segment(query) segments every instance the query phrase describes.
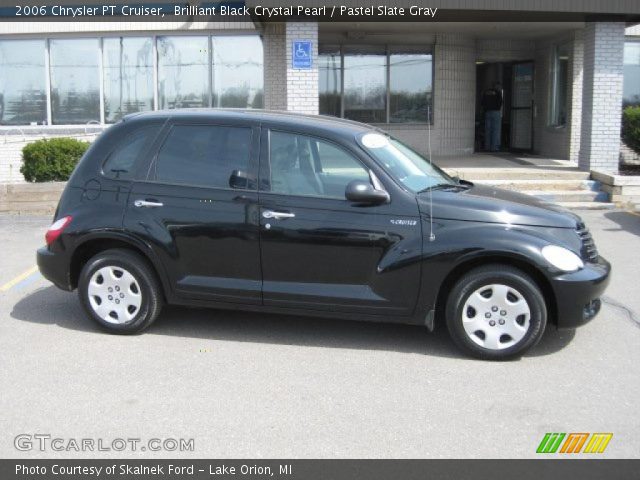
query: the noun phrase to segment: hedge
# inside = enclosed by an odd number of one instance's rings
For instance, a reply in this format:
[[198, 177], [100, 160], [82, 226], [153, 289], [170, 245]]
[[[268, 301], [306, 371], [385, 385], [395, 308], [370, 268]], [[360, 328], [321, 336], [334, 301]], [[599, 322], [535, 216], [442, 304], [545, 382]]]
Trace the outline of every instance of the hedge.
[[640, 106], [635, 106], [633, 107], [628, 107], [623, 110], [622, 127], [622, 138], [625, 144], [640, 154]]
[[20, 170], [28, 182], [64, 181], [68, 179], [76, 165], [89, 146], [89, 143], [71, 138], [53, 138], [39, 140], [28, 144], [22, 149], [23, 164]]

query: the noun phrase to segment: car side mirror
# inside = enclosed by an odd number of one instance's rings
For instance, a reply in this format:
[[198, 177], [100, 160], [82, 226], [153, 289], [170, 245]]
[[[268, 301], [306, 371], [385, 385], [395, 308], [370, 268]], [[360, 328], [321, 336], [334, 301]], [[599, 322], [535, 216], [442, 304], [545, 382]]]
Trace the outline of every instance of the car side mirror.
[[345, 192], [345, 196], [347, 200], [357, 203], [362, 204], [376, 205], [386, 203], [390, 200], [389, 193], [383, 190], [376, 189], [368, 182], [360, 180], [352, 180], [346, 187]]
[[229, 187], [236, 189], [246, 189], [250, 188], [250, 182], [251, 180], [248, 173], [242, 170], [233, 170], [229, 178]]

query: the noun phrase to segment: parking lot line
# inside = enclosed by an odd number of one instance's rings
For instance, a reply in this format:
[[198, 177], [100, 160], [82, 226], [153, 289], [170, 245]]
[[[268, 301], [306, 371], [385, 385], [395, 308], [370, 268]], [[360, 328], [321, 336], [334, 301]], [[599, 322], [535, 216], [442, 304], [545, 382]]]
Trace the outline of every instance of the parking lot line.
[[0, 287], [0, 291], [4, 292], [10, 289], [36, 272], [37, 272], [38, 268], [37, 266], [34, 266], [29, 269], [11, 280], [1, 286]]

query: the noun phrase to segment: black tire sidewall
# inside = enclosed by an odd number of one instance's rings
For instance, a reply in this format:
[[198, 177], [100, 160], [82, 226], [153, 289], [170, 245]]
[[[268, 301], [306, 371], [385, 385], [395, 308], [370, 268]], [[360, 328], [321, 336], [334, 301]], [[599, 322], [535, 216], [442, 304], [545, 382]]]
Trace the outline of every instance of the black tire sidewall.
[[[153, 301], [157, 302], [157, 288], [155, 279], [152, 273], [146, 265], [137, 255], [122, 251], [108, 251], [97, 255], [86, 263], [81, 272], [78, 283], [78, 292], [84, 309], [99, 326], [111, 332], [125, 334], [138, 332], [147, 327], [155, 319], [157, 307]], [[123, 268], [134, 276], [141, 290], [142, 298], [140, 309], [132, 321], [121, 324], [116, 324], [107, 322], [95, 313], [89, 302], [88, 293], [88, 284], [95, 271], [107, 266], [113, 266]]]
[[[512, 358], [520, 355], [539, 342], [545, 330], [547, 321], [547, 310], [544, 298], [536, 283], [527, 275], [514, 268], [500, 267], [478, 269], [470, 272], [457, 282], [449, 296], [446, 307], [447, 327], [454, 342], [465, 351], [478, 358], [484, 359], [497, 360]], [[462, 316], [464, 305], [471, 294], [483, 286], [491, 284], [502, 284], [512, 287], [522, 294], [528, 304], [531, 311], [529, 329], [523, 338], [514, 345], [502, 350], [490, 350], [482, 347], [469, 338], [463, 326]]]

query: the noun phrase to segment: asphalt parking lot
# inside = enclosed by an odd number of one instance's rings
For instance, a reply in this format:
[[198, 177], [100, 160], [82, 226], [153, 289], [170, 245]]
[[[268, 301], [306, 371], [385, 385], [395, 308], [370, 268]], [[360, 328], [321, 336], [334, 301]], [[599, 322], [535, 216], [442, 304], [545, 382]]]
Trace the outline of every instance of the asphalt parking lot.
[[[640, 455], [640, 274], [640, 216], [615, 210], [579, 212], [591, 229], [601, 253], [611, 261], [614, 272], [601, 314], [592, 322], [574, 332], [550, 329], [537, 347], [521, 360], [499, 363], [466, 359], [456, 350], [443, 327], [430, 335], [423, 328], [208, 310], [167, 308], [148, 333], [127, 337], [103, 334], [83, 315], [75, 293], [62, 292], [41, 278], [35, 267], [35, 249], [41, 245], [50, 217], [0, 216], [0, 241], [3, 247], [0, 265], [0, 458], [183, 457], [216, 458], [315, 458], [536, 457], [535, 450], [546, 432], [613, 432], [613, 437], [603, 457], [637, 459]], [[13, 440], [19, 434], [45, 434], [65, 439], [103, 439], [108, 446], [114, 438], [195, 439], [193, 452], [89, 451], [18, 451]]]

